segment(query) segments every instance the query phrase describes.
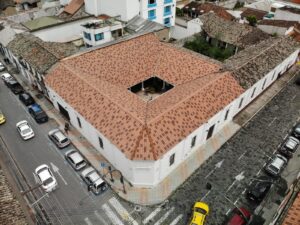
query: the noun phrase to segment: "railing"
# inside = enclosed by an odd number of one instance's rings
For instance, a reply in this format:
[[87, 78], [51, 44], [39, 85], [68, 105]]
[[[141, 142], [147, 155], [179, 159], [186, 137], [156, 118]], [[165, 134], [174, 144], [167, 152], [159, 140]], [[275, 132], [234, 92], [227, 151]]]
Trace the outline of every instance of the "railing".
[[148, 4], [148, 8], [152, 8], [157, 6], [157, 3], [155, 2], [156, 3]]
[[168, 4], [173, 2], [173, 0], [164, 0], [164, 4]]

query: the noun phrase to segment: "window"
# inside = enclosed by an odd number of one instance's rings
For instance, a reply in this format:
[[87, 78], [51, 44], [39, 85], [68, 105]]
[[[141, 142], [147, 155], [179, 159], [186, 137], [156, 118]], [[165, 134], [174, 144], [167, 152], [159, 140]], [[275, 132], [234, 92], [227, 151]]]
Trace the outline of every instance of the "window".
[[164, 25], [166, 26], [170, 26], [170, 17], [166, 18], [164, 20]]
[[104, 38], [104, 33], [97, 33], [99, 34], [95, 34], [95, 41], [103, 40]]
[[148, 13], [148, 19], [151, 20], [156, 19], [156, 11], [154, 10], [149, 10]]
[[148, 0], [148, 8], [155, 7], [157, 6], [156, 0]]
[[81, 124], [80, 118], [77, 117], [78, 124], [80, 128], [82, 127]]
[[173, 0], [164, 0], [164, 4], [172, 3]]
[[91, 40], [91, 36], [90, 33], [84, 32], [84, 38], [85, 38], [89, 40]]
[[165, 7], [164, 8], [164, 16], [171, 15], [171, 6], [167, 6]]
[[99, 144], [102, 149], [104, 149], [103, 142], [101, 138], [99, 137], [98, 136], [99, 142]]
[[227, 109], [226, 113], [225, 114], [224, 120], [227, 120], [230, 109]]
[[256, 88], [255, 86], [251, 95], [251, 97], [252, 99], [254, 95], [256, 90]]
[[192, 139], [191, 144], [191, 148], [195, 146], [196, 141], [196, 137], [198, 136], [194, 136]]
[[275, 76], [276, 72], [277, 71], [275, 71], [272, 76], [272, 79], [270, 80], [273, 80]]
[[267, 79], [267, 77], [264, 81], [264, 82], [262, 86], [262, 91], [264, 89]]
[[242, 97], [239, 104], [239, 107], [240, 109], [243, 103], [243, 99]]
[[214, 125], [209, 128], [206, 140], [208, 140], [213, 134], [214, 129], [215, 125]]
[[174, 165], [175, 159], [175, 153], [174, 153], [170, 156], [169, 161], [169, 165], [170, 167], [173, 163]]

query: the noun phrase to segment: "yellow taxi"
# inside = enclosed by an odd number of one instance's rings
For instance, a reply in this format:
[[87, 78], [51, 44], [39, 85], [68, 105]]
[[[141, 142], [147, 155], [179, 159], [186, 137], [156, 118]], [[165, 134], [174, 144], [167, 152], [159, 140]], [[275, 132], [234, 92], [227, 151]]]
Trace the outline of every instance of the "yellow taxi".
[[6, 120], [2, 112], [1, 111], [0, 109], [0, 124], [3, 124]]
[[204, 225], [207, 214], [208, 216], [209, 211], [209, 207], [206, 203], [202, 202], [196, 202], [193, 208], [193, 217], [191, 222], [190, 225]]

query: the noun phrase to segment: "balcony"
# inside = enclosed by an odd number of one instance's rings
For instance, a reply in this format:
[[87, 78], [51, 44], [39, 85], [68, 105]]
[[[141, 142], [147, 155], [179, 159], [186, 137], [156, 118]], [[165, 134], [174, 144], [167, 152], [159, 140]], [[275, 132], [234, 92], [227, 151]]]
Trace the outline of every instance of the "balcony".
[[156, 15], [151, 15], [153, 16], [148, 16], [148, 20], [151, 20], [152, 21], [156, 19], [157, 18]]
[[156, 3], [148, 4], [148, 8], [153, 8], [157, 6], [157, 3], [155, 2]]
[[168, 11], [164, 11], [164, 16], [170, 16], [172, 13], [172, 11], [170, 10]]
[[164, 0], [164, 4], [169, 4], [173, 2], [173, 0]]

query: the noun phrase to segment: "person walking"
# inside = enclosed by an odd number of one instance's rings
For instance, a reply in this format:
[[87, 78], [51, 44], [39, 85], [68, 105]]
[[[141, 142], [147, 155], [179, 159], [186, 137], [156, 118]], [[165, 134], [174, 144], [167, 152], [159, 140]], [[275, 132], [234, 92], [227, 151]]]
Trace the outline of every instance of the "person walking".
[[64, 129], [66, 133], [67, 135], [70, 128], [70, 124], [67, 122], [66, 121]]

